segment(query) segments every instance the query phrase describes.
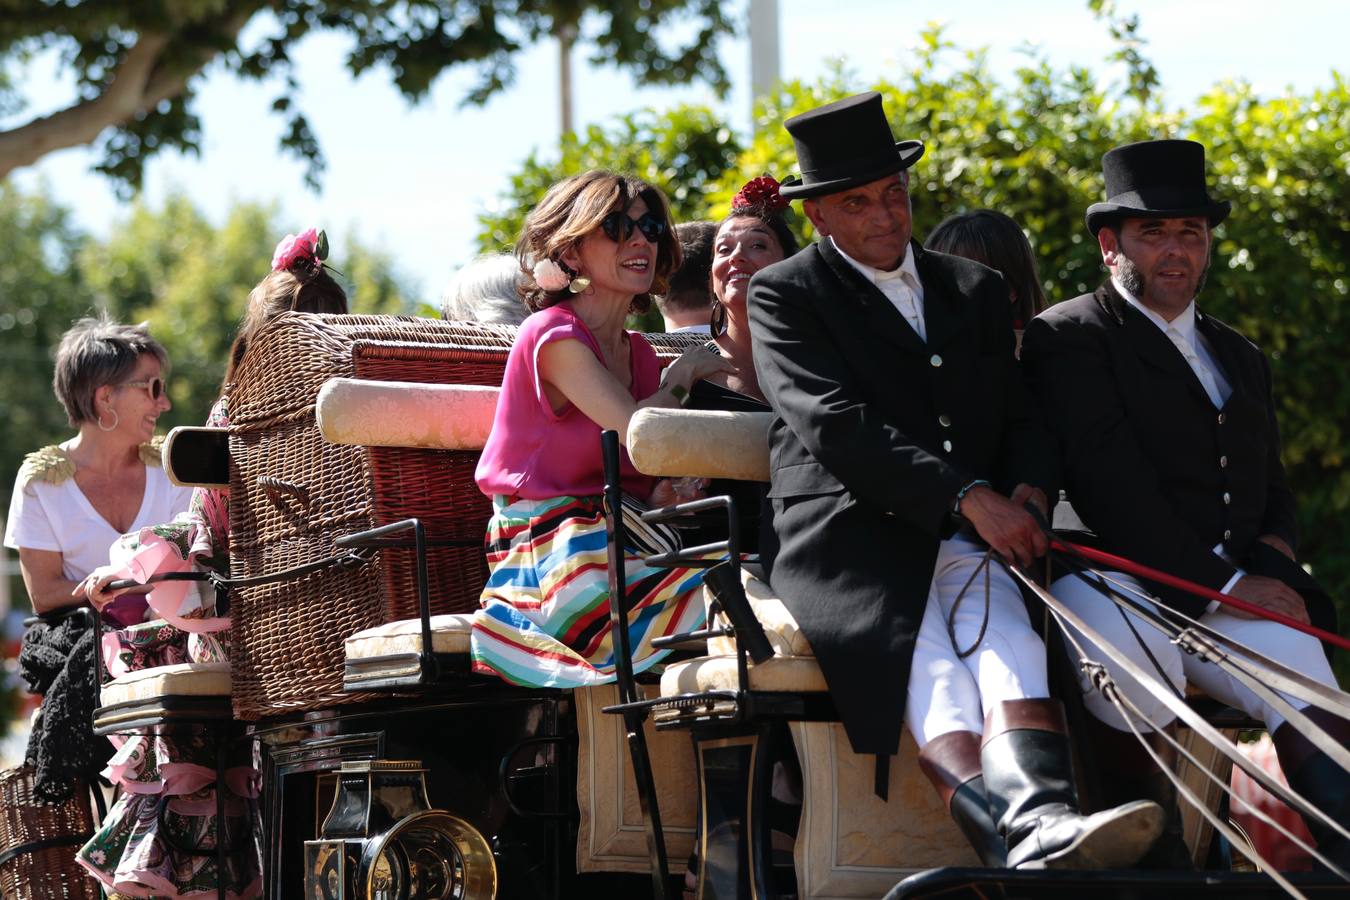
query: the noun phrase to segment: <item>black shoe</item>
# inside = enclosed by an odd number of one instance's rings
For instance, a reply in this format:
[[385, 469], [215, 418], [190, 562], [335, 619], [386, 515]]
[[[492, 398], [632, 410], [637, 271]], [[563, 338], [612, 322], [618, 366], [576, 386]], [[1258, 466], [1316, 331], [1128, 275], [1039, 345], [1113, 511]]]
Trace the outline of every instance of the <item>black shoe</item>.
[[1104, 869], [1129, 867], [1146, 854], [1163, 829], [1164, 811], [1153, 801], [1139, 800], [1085, 817], [1080, 814], [1071, 766], [1070, 753], [1062, 706], [1054, 700], [1021, 700], [1000, 702], [987, 716], [981, 755], [985, 786], [990, 808], [1008, 847], [1007, 865], [1012, 868]]

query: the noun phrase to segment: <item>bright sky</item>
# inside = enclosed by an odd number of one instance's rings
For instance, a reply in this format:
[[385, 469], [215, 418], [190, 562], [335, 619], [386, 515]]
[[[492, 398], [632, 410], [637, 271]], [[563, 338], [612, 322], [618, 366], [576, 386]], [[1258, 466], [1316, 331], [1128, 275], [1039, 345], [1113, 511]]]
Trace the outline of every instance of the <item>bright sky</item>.
[[[171, 190], [183, 190], [217, 222], [237, 200], [276, 201], [291, 231], [316, 223], [328, 229], [340, 267], [344, 239], [352, 233], [391, 252], [414, 295], [433, 303], [449, 275], [472, 255], [477, 213], [492, 206], [511, 174], [532, 149], [553, 146], [559, 129], [556, 92], [557, 49], [548, 43], [520, 55], [518, 83], [481, 109], [457, 106], [472, 77], [467, 71], [444, 75], [424, 103], [410, 108], [378, 71], [353, 81], [342, 65], [346, 41], [335, 35], [308, 38], [294, 54], [305, 108], [329, 162], [319, 194], [303, 187], [302, 166], [276, 149], [282, 121], [268, 113], [277, 85], [244, 83], [212, 69], [195, 104], [205, 126], [200, 158], [169, 154], [153, 158], [146, 170], [147, 197], [156, 204]], [[1104, 79], [1124, 75], [1100, 62], [1112, 50], [1104, 24], [1093, 19], [1085, 0], [942, 0], [846, 0], [840, 3], [780, 0], [783, 78], [817, 78], [831, 58], [843, 57], [864, 81], [899, 75], [923, 22], [936, 19], [947, 24], [947, 36], [961, 48], [988, 47], [994, 73], [1013, 70], [1027, 41], [1039, 44], [1056, 66], [1086, 65]], [[1158, 66], [1169, 106], [1185, 105], [1218, 80], [1249, 79], [1263, 95], [1328, 86], [1334, 66], [1347, 73], [1344, 37], [1350, 29], [1350, 5], [1341, 0], [1291, 0], [1275, 6], [1255, 0], [1117, 0], [1123, 10], [1140, 14], [1147, 56]], [[684, 101], [718, 105], [742, 131], [749, 121], [749, 53], [746, 39], [724, 41], [720, 52], [736, 88], [722, 105], [703, 87], [637, 90], [611, 68], [589, 68], [584, 45], [575, 56], [575, 112], [578, 128], [642, 107], [660, 108]], [[82, 226], [102, 236], [126, 213], [107, 182], [89, 171], [95, 155], [83, 148], [58, 152], [14, 176], [22, 186], [45, 181]], [[49, 112], [71, 101], [68, 84], [50, 67], [29, 73], [31, 113]]]

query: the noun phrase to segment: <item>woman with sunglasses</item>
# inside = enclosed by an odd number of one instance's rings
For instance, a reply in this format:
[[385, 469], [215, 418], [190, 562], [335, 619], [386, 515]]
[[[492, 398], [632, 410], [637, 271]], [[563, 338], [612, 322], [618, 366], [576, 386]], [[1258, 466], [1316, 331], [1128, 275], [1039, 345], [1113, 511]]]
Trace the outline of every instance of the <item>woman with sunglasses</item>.
[[[77, 853], [77, 860], [108, 889], [122, 895], [172, 898], [215, 896], [218, 873], [214, 854], [194, 854], [181, 849], [215, 839], [215, 736], [205, 728], [191, 726], [177, 731], [115, 739], [120, 747], [106, 771], [122, 793], [95, 834]], [[103, 609], [122, 592], [106, 589], [110, 581], [201, 568], [229, 574], [229, 491], [196, 489], [186, 516], [121, 536], [112, 548], [112, 562], [90, 574], [83, 587], [92, 604]], [[170, 581], [158, 583], [147, 598], [158, 620], [124, 628], [103, 640], [106, 665], [111, 674], [183, 662], [209, 663], [229, 661], [228, 617], [217, 614], [215, 589], [198, 582]], [[283, 312], [344, 314], [348, 311], [345, 292], [326, 270], [327, 241], [322, 232], [314, 229], [284, 238], [274, 253], [271, 270], [249, 294], [247, 309], [229, 355], [221, 397], [212, 408], [207, 426], [228, 426], [227, 394], [247, 373], [242, 364], [256, 335]], [[261, 863], [249, 833], [249, 805], [258, 776], [245, 752], [228, 762], [225, 779], [228, 841], [226, 896], [233, 899], [259, 896]], [[163, 808], [174, 810], [171, 819], [160, 816]], [[247, 748], [235, 743], [230, 750], [238, 754]]]
[[[29, 454], [19, 472], [11, 500], [4, 543], [18, 551], [20, 570], [34, 611], [41, 614], [86, 602], [82, 581], [97, 567], [107, 563], [109, 546], [123, 533], [169, 520], [187, 508], [192, 491], [172, 485], [160, 466], [158, 445], [152, 442], [158, 417], [172, 407], [164, 383], [168, 359], [164, 349], [143, 326], [124, 326], [102, 317], [81, 319], [62, 337], [55, 359], [54, 390], [77, 434], [67, 441]], [[129, 595], [112, 604], [104, 613], [113, 624], [126, 625], [141, 621], [147, 605], [139, 595]]]
[[[681, 259], [664, 196], [655, 188], [628, 176], [596, 170], [558, 182], [528, 216], [515, 250], [523, 272], [521, 295], [532, 314], [523, 323], [508, 358], [493, 427], [475, 474], [479, 488], [492, 497], [494, 512], [487, 529], [489, 577], [474, 624], [472, 646], [475, 670], [529, 686], [577, 687], [614, 680], [609, 626], [605, 526], [600, 498], [604, 486], [599, 437], [602, 429], [614, 429], [625, 442], [629, 420], [640, 407], [679, 407], [695, 381], [732, 366], [705, 347], [692, 348], [662, 372], [653, 348], [638, 334], [623, 328], [629, 312], [644, 311]], [[647, 669], [663, 655], [649, 645], [656, 635], [693, 629], [702, 621], [701, 569], [649, 569], [639, 558], [671, 537], [664, 529], [636, 536], [630, 527], [631, 547], [625, 547], [630, 637], [635, 671]], [[621, 463], [626, 506], [672, 501], [669, 485], [638, 473], [624, 451]]]

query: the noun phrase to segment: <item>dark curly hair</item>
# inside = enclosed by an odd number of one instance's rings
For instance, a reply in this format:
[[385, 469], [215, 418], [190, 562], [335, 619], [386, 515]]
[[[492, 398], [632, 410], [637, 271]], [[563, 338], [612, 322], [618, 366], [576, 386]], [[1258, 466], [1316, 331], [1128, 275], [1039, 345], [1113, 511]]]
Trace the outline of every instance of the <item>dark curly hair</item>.
[[[716, 233], [720, 233], [723, 226], [729, 221], [745, 218], [755, 219], [764, 225], [774, 236], [780, 245], [785, 259], [795, 254], [800, 249], [796, 237], [789, 226], [783, 210], [768, 202], [758, 202], [743, 206], [733, 206], [730, 212], [718, 223]], [[709, 294], [711, 300], [710, 331], [715, 336], [720, 335], [726, 326], [726, 313], [714, 290], [710, 271], [709, 280]], [[714, 258], [716, 252], [714, 239]]]

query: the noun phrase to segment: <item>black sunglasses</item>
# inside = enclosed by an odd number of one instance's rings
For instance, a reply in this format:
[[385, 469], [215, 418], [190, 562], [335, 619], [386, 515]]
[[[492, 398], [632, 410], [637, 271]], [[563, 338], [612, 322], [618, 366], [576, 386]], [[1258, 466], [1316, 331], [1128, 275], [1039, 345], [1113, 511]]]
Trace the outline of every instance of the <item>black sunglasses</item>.
[[651, 243], [656, 244], [666, 231], [666, 221], [651, 212], [644, 213], [636, 219], [629, 217], [626, 212], [616, 211], [607, 215], [601, 222], [601, 228], [608, 238], [617, 243], [622, 243], [630, 238], [635, 227]]
[[147, 380], [142, 380], [121, 382], [118, 386], [127, 386], [140, 387], [146, 389], [152, 400], [158, 400], [162, 397], [166, 390], [166, 382], [161, 378], [157, 376]]

